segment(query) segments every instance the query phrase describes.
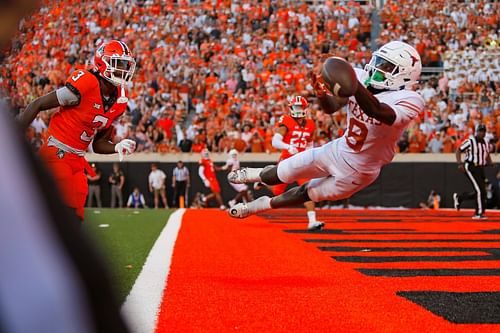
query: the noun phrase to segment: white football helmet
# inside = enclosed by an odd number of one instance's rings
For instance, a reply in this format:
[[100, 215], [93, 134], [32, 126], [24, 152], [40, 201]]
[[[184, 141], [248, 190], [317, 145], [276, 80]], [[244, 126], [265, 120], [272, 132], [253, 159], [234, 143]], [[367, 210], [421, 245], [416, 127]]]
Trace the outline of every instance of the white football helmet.
[[308, 104], [307, 99], [301, 96], [293, 96], [288, 105], [290, 109], [290, 113], [291, 117], [296, 118], [302, 118], [306, 117], [307, 113]]
[[235, 149], [231, 149], [229, 152], [229, 156], [234, 159], [237, 159], [238, 155], [238, 151]]
[[201, 151], [201, 155], [203, 159], [209, 159], [210, 155], [209, 150], [205, 148]]
[[367, 71], [369, 76], [365, 83], [377, 89], [394, 90], [400, 90], [413, 85], [417, 83], [420, 76], [422, 67], [420, 55], [411, 45], [398, 41], [394, 41], [386, 44], [373, 53], [371, 60], [365, 67], [365, 71]]

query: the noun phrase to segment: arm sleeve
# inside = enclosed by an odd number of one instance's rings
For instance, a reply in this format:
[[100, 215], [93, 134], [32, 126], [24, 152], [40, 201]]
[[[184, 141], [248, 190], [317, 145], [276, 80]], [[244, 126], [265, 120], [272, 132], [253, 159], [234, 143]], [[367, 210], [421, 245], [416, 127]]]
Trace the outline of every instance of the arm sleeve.
[[290, 145], [283, 142], [283, 136], [279, 133], [275, 133], [272, 139], [272, 146], [277, 149], [281, 149], [286, 150], [290, 147]]
[[459, 148], [460, 151], [462, 152], [469, 148], [471, 145], [470, 139], [468, 139], [464, 141]]
[[76, 94], [72, 91], [66, 86], [63, 87], [58, 89], [57, 88], [56, 93], [57, 99], [60, 105], [63, 106], [71, 106], [78, 105], [80, 102], [80, 96]]
[[146, 205], [144, 196], [141, 192], [140, 196], [140, 200], [142, 205], [145, 207], [145, 205]]
[[393, 109], [396, 115], [396, 118], [392, 126], [401, 127], [405, 127], [413, 120], [418, 117], [420, 113], [424, 110], [424, 101], [422, 97], [415, 92], [412, 92], [412, 94], [398, 100], [394, 103], [389, 104]]
[[131, 205], [132, 203], [132, 194], [130, 194], [127, 202], [127, 207]]

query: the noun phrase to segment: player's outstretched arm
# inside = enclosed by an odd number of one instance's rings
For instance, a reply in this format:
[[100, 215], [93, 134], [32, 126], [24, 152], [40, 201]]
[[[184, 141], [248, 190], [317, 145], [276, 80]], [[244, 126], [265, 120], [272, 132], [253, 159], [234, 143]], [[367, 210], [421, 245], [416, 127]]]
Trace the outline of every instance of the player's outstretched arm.
[[28, 105], [24, 111], [18, 115], [17, 119], [23, 129], [28, 128], [33, 121], [35, 119], [39, 112], [55, 108], [60, 106], [56, 93], [56, 91], [52, 92], [36, 99]]
[[376, 97], [366, 88], [362, 84], [358, 82], [358, 87], [356, 92], [354, 96], [358, 104], [363, 111], [366, 115], [375, 119], [387, 125], [391, 125], [395, 122], [396, 118], [396, 114], [394, 110], [388, 105], [384, 103], [380, 103]]

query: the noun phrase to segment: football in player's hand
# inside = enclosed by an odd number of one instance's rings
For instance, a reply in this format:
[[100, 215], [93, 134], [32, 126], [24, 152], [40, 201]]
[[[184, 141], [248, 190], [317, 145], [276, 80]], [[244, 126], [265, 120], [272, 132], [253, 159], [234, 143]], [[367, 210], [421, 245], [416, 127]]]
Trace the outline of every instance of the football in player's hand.
[[331, 57], [326, 59], [321, 68], [321, 77], [328, 88], [336, 97], [349, 97], [354, 95], [357, 89], [358, 82], [355, 71], [349, 63], [340, 57]]

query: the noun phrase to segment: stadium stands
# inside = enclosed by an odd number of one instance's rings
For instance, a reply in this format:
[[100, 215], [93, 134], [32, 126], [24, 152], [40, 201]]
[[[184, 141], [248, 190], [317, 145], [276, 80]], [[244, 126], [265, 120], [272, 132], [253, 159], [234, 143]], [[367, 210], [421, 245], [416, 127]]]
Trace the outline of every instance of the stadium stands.
[[[429, 78], [420, 88], [427, 102], [427, 110], [402, 138], [398, 146], [401, 152], [452, 152], [480, 121], [487, 124], [492, 147], [496, 148], [500, 131], [500, 122], [498, 40], [499, 6], [496, 2], [451, 3], [440, 1], [387, 1], [379, 11], [368, 2], [340, 1], [316, 1], [311, 4], [298, 1], [263, 1], [257, 6], [245, 1], [218, 1], [214, 8], [209, 1], [137, 1], [137, 5], [131, 5], [129, 1], [86, 1], [66, 0], [61, 2], [45, 1], [44, 7], [29, 20], [22, 24], [21, 31], [7, 56], [7, 65], [0, 68], [0, 82], [9, 92], [13, 103], [19, 110], [33, 99], [63, 84], [66, 77], [74, 68], [90, 66], [95, 46], [105, 39], [123, 38], [133, 50], [138, 62], [127, 116], [116, 125], [116, 138], [128, 137], [137, 140], [139, 151], [173, 152], [189, 147], [194, 153], [206, 147], [213, 151], [226, 151], [233, 147], [241, 151], [256, 152], [271, 152], [272, 128], [277, 118], [286, 111], [285, 105], [289, 95], [300, 94], [312, 97], [309, 76], [314, 66], [330, 53], [344, 57], [360, 68], [371, 58], [372, 32], [381, 32], [373, 44], [379, 45], [396, 38], [414, 44], [421, 55], [426, 72], [437, 70], [438, 76]], [[317, 146], [344, 133], [345, 115], [340, 113], [330, 117], [313, 106], [312, 114], [318, 126]], [[28, 134], [36, 147], [43, 141], [49, 115], [42, 115], [34, 123]]]

